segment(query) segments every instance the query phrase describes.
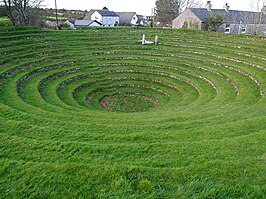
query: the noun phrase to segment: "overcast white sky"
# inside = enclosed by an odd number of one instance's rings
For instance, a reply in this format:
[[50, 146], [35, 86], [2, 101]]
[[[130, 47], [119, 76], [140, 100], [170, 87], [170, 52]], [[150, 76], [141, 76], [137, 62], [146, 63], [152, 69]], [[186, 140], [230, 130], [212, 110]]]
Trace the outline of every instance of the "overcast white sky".
[[[73, 9], [87, 10], [94, 9], [101, 9], [105, 6], [112, 11], [132, 11], [137, 12], [137, 14], [147, 15], [151, 15], [151, 8], [155, 7], [156, 0], [57, 0], [58, 8]], [[224, 7], [225, 3], [229, 3], [230, 9], [235, 10], [253, 10], [257, 8], [257, 3], [258, 1], [262, 4], [263, 1], [266, 3], [266, 0], [212, 0], [213, 8], [219, 9]], [[45, 0], [44, 3], [47, 8], [54, 8], [54, 0]], [[203, 7], [208, 0], [202, 0]]]

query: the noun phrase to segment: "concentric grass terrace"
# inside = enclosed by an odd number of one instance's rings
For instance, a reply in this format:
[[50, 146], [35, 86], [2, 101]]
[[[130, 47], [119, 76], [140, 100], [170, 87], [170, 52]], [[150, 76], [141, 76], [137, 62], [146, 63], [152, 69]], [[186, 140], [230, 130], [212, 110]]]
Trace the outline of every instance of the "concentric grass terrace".
[[[0, 28], [0, 158], [0, 198], [265, 198], [266, 191], [266, 38], [257, 36], [230, 35], [184, 30], [132, 28], [103, 28], [78, 31], [46, 31], [33, 28]], [[160, 45], [142, 45], [136, 41], [141, 39], [143, 32], [150, 41], [158, 34], [160, 41]]]

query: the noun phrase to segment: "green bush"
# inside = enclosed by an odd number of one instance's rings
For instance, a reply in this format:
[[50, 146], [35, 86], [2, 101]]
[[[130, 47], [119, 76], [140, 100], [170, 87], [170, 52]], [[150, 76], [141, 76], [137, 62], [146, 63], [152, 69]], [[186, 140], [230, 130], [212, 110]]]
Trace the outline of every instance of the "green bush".
[[188, 28], [188, 23], [189, 22], [185, 21], [182, 27], [183, 28]]
[[69, 28], [71, 26], [67, 23], [63, 23], [58, 26], [61, 28]]
[[224, 16], [219, 14], [214, 14], [214, 15], [205, 19], [205, 30], [210, 31], [212, 31], [217, 32], [222, 24], [224, 23]]

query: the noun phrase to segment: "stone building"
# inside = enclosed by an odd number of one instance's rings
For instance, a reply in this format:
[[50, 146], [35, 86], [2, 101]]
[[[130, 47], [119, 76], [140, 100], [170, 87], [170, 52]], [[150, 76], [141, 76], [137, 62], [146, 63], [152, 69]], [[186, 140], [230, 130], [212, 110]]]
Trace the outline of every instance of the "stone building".
[[206, 8], [188, 8], [173, 21], [172, 26], [174, 28], [187, 28], [200, 29], [204, 29], [205, 25], [205, 20], [208, 18], [213, 16], [217, 14], [224, 16], [224, 24], [220, 28], [220, 32], [230, 33], [235, 34], [255, 34], [266, 35], [266, 8], [265, 4], [260, 12], [242, 11], [234, 10], [230, 10], [230, 6], [226, 3], [223, 9], [212, 9], [211, 1], [207, 1]]

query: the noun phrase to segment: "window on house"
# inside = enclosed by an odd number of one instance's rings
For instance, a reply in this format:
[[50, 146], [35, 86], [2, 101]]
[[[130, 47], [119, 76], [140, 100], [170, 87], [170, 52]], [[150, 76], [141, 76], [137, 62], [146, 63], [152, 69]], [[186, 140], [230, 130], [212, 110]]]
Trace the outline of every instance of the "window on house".
[[241, 33], [246, 33], [246, 26], [243, 26], [241, 29]]
[[226, 24], [225, 31], [225, 33], [230, 33], [230, 24]]

